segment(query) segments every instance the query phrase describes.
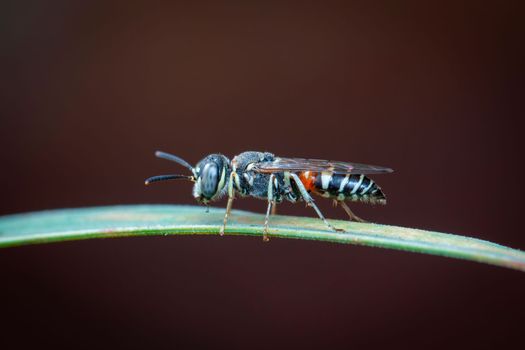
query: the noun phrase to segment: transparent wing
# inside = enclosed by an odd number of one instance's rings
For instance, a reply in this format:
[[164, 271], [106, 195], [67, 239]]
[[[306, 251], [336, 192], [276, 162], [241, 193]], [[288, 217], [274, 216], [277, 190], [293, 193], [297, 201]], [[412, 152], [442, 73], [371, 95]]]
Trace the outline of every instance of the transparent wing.
[[379, 166], [345, 162], [314, 159], [292, 158], [283, 158], [279, 157], [272, 161], [256, 163], [252, 170], [261, 173], [271, 173], [288, 171], [293, 172], [309, 171], [320, 172], [329, 172], [343, 174], [347, 174], [351, 173], [358, 174], [373, 174], [390, 173], [394, 171], [389, 168]]

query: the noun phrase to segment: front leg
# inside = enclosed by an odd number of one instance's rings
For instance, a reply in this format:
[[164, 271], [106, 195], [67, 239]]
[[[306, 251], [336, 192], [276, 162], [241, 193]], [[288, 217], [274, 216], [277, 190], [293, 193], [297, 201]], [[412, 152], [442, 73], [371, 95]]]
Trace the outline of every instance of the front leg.
[[229, 216], [231, 211], [232, 205], [234, 198], [233, 181], [236, 180], [238, 181], [237, 176], [238, 176], [236, 172], [232, 171], [230, 174], [228, 184], [228, 198], [226, 210], [225, 215], [223, 220], [223, 224], [219, 233], [222, 237], [224, 234], [228, 219]]

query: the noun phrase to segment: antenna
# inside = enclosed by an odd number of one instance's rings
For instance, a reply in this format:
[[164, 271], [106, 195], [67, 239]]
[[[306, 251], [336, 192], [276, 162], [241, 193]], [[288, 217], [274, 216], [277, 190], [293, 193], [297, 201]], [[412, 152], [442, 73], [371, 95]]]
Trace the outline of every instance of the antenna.
[[156, 157], [172, 161], [177, 163], [187, 168], [194, 174], [194, 168], [187, 162], [181, 158], [177, 156], [167, 153], [160, 151], [156, 151], [155, 154]]
[[184, 179], [192, 181], [192, 182], [195, 181], [193, 176], [181, 175], [174, 174], [170, 174], [168, 175], [160, 175], [151, 177], [145, 180], [145, 185], [148, 185], [155, 182], [156, 182], [179, 179]]

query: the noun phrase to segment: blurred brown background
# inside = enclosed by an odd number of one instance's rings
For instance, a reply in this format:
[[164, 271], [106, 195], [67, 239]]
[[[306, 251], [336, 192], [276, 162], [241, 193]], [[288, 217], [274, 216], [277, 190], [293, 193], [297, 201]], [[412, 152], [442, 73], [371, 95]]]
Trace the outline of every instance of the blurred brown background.
[[[174, 153], [193, 163], [208, 153], [221, 152], [230, 156], [245, 150], [268, 150], [279, 155], [335, 159], [391, 166], [395, 174], [375, 177], [390, 198], [387, 207], [352, 206], [357, 214], [376, 222], [465, 234], [525, 250], [521, 203], [523, 197], [522, 78], [523, 13], [516, 2], [332, 2], [306, 3], [277, 2], [199, 3], [194, 2], [108, 1], [75, 2], [65, 1], [4, 1], [0, 12], [2, 76], [0, 107], [1, 214], [53, 208], [140, 203], [193, 203], [190, 183], [177, 182], [144, 188], [144, 177], [184, 170], [152, 155], [158, 149]], [[344, 348], [353, 346], [505, 348], [522, 337], [525, 282], [523, 273], [463, 261], [380, 249], [275, 239], [265, 245], [258, 239], [242, 237], [151, 237], [75, 242], [7, 249], [0, 252], [2, 341], [23, 345], [71, 345], [75, 347], [155, 347], [274, 348], [283, 347]], [[264, 212], [265, 203], [249, 199], [236, 201], [235, 208]], [[280, 206], [280, 213], [314, 216], [313, 210], [287, 204]], [[320, 207], [329, 218], [344, 218], [344, 213], [319, 199]]]

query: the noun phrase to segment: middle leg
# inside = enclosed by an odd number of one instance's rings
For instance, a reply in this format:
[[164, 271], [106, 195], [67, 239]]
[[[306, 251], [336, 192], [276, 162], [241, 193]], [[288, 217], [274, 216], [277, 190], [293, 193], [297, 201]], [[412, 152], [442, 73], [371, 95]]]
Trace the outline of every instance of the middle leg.
[[269, 219], [270, 213], [272, 208], [275, 207], [275, 202], [273, 196], [273, 188], [274, 186], [273, 181], [276, 175], [272, 174], [271, 174], [269, 179], [267, 195], [268, 197], [268, 205], [266, 213], [264, 226], [263, 237], [263, 241], [267, 242], [269, 239], [268, 235]]

